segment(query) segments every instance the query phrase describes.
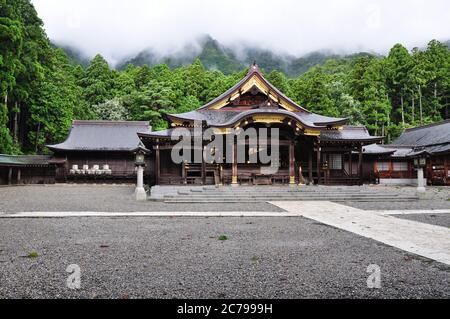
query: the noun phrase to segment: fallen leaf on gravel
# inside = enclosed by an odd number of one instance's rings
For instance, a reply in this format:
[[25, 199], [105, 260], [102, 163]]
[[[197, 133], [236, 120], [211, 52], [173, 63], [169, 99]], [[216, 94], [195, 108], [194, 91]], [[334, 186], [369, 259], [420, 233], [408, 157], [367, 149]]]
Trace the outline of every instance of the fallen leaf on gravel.
[[109, 248], [109, 245], [100, 245], [100, 248]]

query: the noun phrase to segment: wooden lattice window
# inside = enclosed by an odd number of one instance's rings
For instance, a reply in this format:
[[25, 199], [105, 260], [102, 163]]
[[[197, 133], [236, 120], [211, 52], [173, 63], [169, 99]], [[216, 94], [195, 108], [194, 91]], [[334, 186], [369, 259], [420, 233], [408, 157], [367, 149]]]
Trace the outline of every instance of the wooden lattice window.
[[342, 154], [329, 154], [329, 158], [328, 156], [329, 162], [329, 169], [336, 170], [341, 170], [342, 168]]
[[408, 162], [393, 162], [393, 171], [408, 171]]
[[384, 161], [380, 161], [382, 162], [377, 162], [377, 167], [378, 171], [388, 171], [390, 170], [389, 166], [390, 162]]

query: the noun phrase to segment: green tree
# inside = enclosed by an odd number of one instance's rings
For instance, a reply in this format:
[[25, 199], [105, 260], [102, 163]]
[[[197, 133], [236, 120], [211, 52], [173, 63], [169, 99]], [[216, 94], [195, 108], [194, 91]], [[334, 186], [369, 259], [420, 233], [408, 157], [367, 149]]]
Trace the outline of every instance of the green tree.
[[189, 112], [198, 108], [201, 106], [199, 101], [198, 100], [195, 96], [185, 96], [187, 97], [183, 97], [180, 102], [178, 107], [176, 109], [177, 113]]
[[450, 91], [450, 51], [448, 47], [436, 40], [432, 40], [428, 44], [427, 48], [424, 54], [424, 57], [426, 61], [425, 65], [428, 76], [428, 86], [430, 93], [430, 108], [429, 112], [433, 118], [433, 120], [440, 120], [442, 115], [449, 116], [448, 112]]
[[78, 101], [77, 87], [75, 78], [72, 73], [73, 67], [65, 54], [59, 49], [50, 49], [48, 53], [49, 65], [44, 67], [44, 79], [36, 83], [31, 92], [29, 108], [30, 116], [27, 122], [29, 143], [33, 152], [40, 152], [45, 151], [45, 144], [50, 143], [59, 142], [65, 139], [69, 130], [73, 116], [73, 111]]
[[287, 95], [291, 95], [291, 89], [288, 81], [286, 77], [282, 72], [276, 70], [272, 70], [267, 77], [267, 80], [283, 93]]
[[[395, 115], [400, 113], [402, 125], [405, 125], [405, 97], [411, 90], [407, 87], [410, 83], [409, 78], [412, 72], [413, 61], [407, 49], [400, 44], [396, 44], [390, 51], [386, 61], [386, 70], [387, 83], [393, 107], [392, 114]], [[394, 116], [393, 121], [399, 121]]]
[[23, 30], [22, 25], [19, 21], [14, 19], [15, 17], [14, 7], [11, 1], [4, 0], [0, 0], [0, 41], [2, 45], [0, 47], [0, 95], [2, 98], [0, 102], [0, 153], [11, 153], [13, 150], [13, 143], [8, 126], [8, 97], [16, 83], [16, 76], [21, 66], [19, 59], [23, 41]]
[[101, 55], [97, 54], [91, 61], [89, 65], [86, 69], [82, 78], [81, 78], [79, 83], [83, 89], [84, 98], [88, 104], [91, 106], [99, 104], [111, 98], [112, 98], [113, 78], [112, 73], [107, 62]]
[[294, 99], [300, 104], [312, 111], [330, 116], [338, 116], [338, 111], [330, 95], [330, 77], [323, 70], [322, 66], [317, 66], [302, 75], [293, 83]]
[[123, 104], [122, 100], [116, 97], [110, 100], [105, 101], [105, 102], [98, 105], [94, 106], [94, 109], [98, 118], [102, 120], [116, 121], [119, 120], [128, 120], [128, 112]]

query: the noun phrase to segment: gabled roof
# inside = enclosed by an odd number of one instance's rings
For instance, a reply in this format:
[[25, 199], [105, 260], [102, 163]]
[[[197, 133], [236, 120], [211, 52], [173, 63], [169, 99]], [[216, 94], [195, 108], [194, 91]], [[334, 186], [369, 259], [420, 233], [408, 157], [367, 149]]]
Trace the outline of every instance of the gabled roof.
[[[315, 114], [300, 106], [290, 99], [265, 79], [257, 65], [253, 64], [244, 78], [231, 88], [207, 104], [194, 111], [177, 114], [165, 114], [164, 117], [170, 122], [184, 126], [185, 121], [190, 124], [195, 121], [201, 121], [208, 126], [213, 127], [223, 127], [235, 124], [239, 121], [244, 119], [248, 116], [255, 115], [274, 114], [283, 115], [291, 118], [299, 122], [306, 128], [325, 128], [328, 126], [337, 126], [345, 124], [348, 120], [345, 118], [336, 118]], [[254, 91], [263, 93], [268, 98], [265, 102], [242, 109], [238, 107], [227, 107], [248, 92], [254, 93]]]
[[450, 119], [414, 128], [406, 129], [399, 138], [397, 138], [392, 144], [385, 146], [395, 150], [395, 153], [393, 153], [392, 157], [412, 157], [424, 154], [432, 155], [433, 154], [437, 154], [450, 153]]
[[0, 154], [0, 166], [45, 166], [50, 164], [52, 157], [51, 155], [14, 155]]
[[324, 116], [312, 113], [298, 112], [291, 112], [283, 109], [271, 108], [258, 108], [244, 111], [228, 111], [206, 110], [199, 110], [178, 114], [166, 114], [165, 116], [170, 121], [178, 120], [179, 121], [202, 121], [206, 123], [206, 125], [214, 127], [223, 127], [232, 125], [244, 119], [253, 115], [268, 114], [276, 114], [290, 117], [302, 123], [305, 127], [314, 128], [326, 127], [328, 125], [337, 125], [344, 124], [347, 120], [344, 118], [337, 118]]
[[262, 92], [268, 95], [270, 99], [279, 104], [284, 108], [290, 111], [300, 111], [309, 113], [309, 111], [295, 103], [264, 78], [259, 68], [255, 63], [249, 69], [247, 75], [242, 80], [222, 94], [205, 105], [198, 110], [213, 109], [219, 109], [246, 92], [250, 91], [253, 87], [257, 87]]
[[417, 146], [426, 146], [433, 145], [450, 143], [450, 119], [443, 121], [434, 123], [414, 128], [406, 129], [399, 138], [393, 141], [392, 145]]
[[[321, 141], [328, 141], [333, 142], [337, 141], [348, 142], [374, 143], [381, 141], [384, 137], [376, 136], [371, 136], [367, 130], [365, 126], [344, 126], [340, 129], [336, 130], [327, 130], [321, 131], [319, 137]], [[176, 129], [171, 128], [166, 130], [151, 132], [152, 131], [143, 132], [139, 132], [138, 135], [142, 138], [170, 138], [172, 133]]]
[[385, 145], [375, 144], [371, 144], [363, 147], [363, 154], [368, 155], [374, 155], [389, 154], [393, 154], [396, 150], [383, 146]]
[[68, 151], [72, 150], [87, 151], [134, 151], [140, 144], [140, 140], [137, 135], [138, 132], [149, 131], [149, 121], [83, 121], [77, 120], [73, 121], [71, 130], [66, 140], [60, 144], [50, 145], [46, 145], [49, 149], [57, 151]]
[[346, 125], [341, 128], [343, 129], [334, 130], [330, 130], [322, 131], [319, 137], [321, 141], [337, 142], [341, 141], [346, 142], [350, 141], [359, 142], [372, 142], [372, 143], [380, 141], [385, 137], [381, 136], [371, 136], [365, 126], [354, 126]]

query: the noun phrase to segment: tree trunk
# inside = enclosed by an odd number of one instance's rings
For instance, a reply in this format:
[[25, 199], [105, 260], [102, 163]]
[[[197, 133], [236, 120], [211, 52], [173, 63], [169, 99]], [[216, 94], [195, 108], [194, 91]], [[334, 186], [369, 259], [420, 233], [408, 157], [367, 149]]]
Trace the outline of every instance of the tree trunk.
[[415, 119], [415, 102], [414, 95], [412, 95], [411, 98], [411, 103], [412, 119], [412, 123], [414, 123]]
[[15, 105], [14, 113], [13, 128], [13, 140], [16, 145], [18, 141], [18, 104], [16, 100]]
[[421, 87], [422, 86], [418, 85], [419, 100], [419, 104], [420, 120], [420, 125], [423, 125], [423, 117], [422, 102], [422, 98]]
[[405, 124], [404, 108], [403, 94], [400, 95], [401, 109], [401, 115], [403, 127]]
[[38, 147], [38, 141], [40, 130], [41, 123], [39, 122], [38, 121], [37, 132], [36, 130], [35, 146], [35, 153], [37, 153]]
[[437, 82], [435, 82], [434, 85], [434, 97], [436, 100], [437, 96]]

